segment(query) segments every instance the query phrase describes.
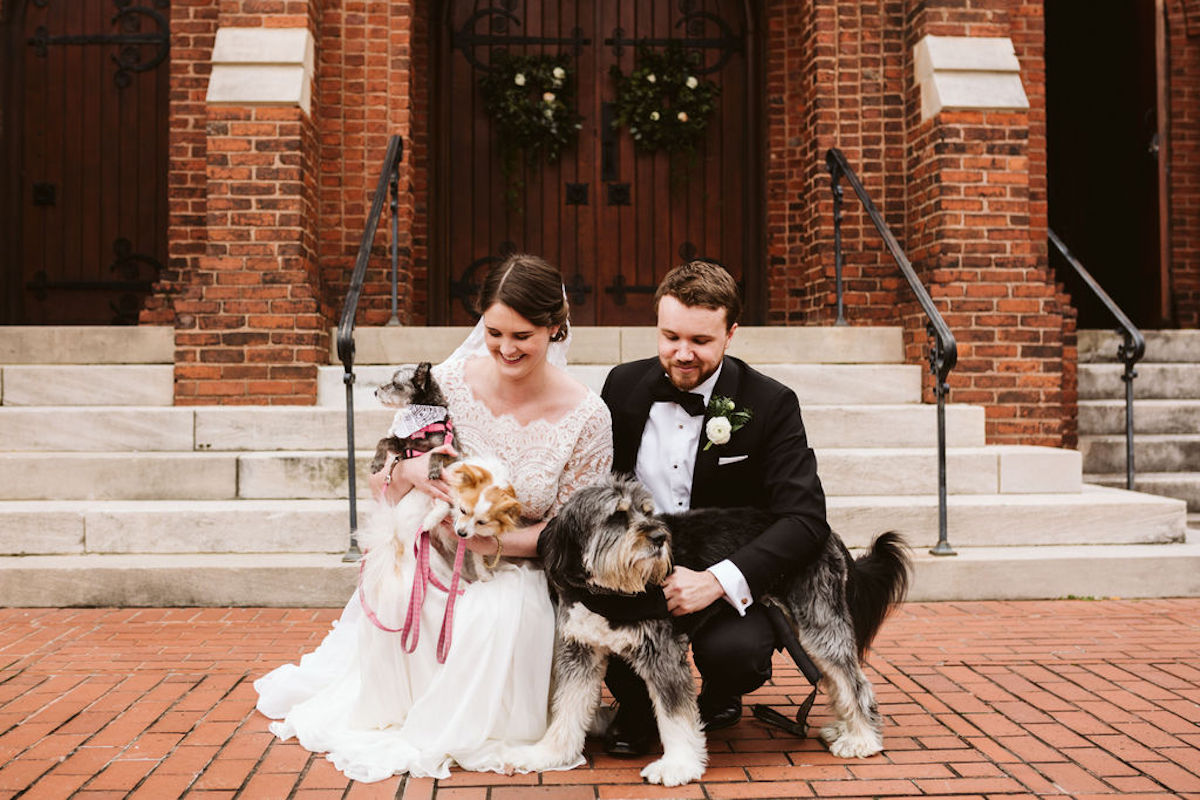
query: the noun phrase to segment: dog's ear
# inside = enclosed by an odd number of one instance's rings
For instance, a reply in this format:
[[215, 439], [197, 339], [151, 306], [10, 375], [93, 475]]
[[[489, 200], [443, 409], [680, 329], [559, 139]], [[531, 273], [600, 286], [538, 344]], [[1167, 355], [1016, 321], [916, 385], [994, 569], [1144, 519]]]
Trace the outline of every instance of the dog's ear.
[[574, 508], [572, 503], [568, 502], [555, 517], [548, 522], [539, 539], [544, 568], [549, 580], [561, 586], [571, 586], [580, 587], [586, 585], [587, 577], [584, 571], [582, 544], [586, 529], [580, 515]]
[[462, 462], [457, 462], [447, 467], [444, 473], [445, 480], [454, 488], [460, 491], [485, 485], [491, 481], [491, 475], [489, 471], [476, 465]]
[[506, 531], [515, 529], [520, 521], [522, 510], [521, 502], [516, 498], [515, 491], [510, 487], [492, 487], [484, 494], [491, 503], [489, 514]]
[[419, 363], [416, 368], [412, 379], [414, 386], [419, 387], [422, 392], [428, 392], [432, 380], [431, 369], [432, 367], [431, 362], [425, 361]]

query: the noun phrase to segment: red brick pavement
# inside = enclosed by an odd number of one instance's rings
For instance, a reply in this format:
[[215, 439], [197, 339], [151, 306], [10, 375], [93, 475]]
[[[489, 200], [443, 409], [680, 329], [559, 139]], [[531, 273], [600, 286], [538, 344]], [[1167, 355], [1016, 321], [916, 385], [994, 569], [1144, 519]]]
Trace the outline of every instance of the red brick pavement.
[[[569, 772], [513, 777], [455, 772], [447, 781], [397, 778], [371, 785], [349, 783], [321, 757], [273, 739], [254, 707], [253, 678], [316, 645], [335, 613], [329, 610], [265, 609], [0, 609], [0, 800], [11, 798], [297, 798], [403, 798], [407, 800], [517, 800], [521, 798], [681, 798], [882, 797], [990, 798], [1069, 797], [1200, 798], [1200, 599], [1174, 600], [939, 603], [907, 605], [887, 622], [869, 662], [886, 725], [884, 754], [858, 762], [832, 758], [819, 743], [773, 732], [752, 719], [710, 737], [711, 764], [702, 783], [668, 790], [643, 784], [637, 774], [642, 763], [610, 759], [589, 743], [588, 765]], [[780, 659], [774, 680], [755, 697], [784, 711], [806, 692], [797, 671]]]

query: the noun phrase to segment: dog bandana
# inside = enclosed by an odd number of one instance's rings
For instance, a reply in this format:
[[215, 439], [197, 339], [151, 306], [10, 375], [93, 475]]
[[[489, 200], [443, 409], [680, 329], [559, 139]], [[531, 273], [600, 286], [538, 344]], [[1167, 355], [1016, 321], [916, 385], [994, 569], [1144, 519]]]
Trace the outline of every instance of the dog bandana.
[[388, 432], [389, 435], [399, 438], [409, 438], [419, 431], [435, 423], [443, 420], [447, 417], [448, 409], [443, 406], [419, 405], [409, 405], [397, 411]]

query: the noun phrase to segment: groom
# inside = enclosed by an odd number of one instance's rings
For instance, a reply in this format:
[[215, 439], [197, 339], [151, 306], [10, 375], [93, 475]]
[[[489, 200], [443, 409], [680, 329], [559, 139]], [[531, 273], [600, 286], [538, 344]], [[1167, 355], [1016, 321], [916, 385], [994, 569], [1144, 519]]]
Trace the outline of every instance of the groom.
[[[759, 597], [784, 575], [818, 556], [829, 534], [824, 495], [793, 391], [725, 353], [737, 327], [741, 306], [735, 281], [722, 266], [695, 260], [669, 271], [656, 291], [658, 357], [619, 365], [609, 373], [601, 394], [613, 416], [614, 472], [633, 473], [652, 492], [658, 512], [680, 512], [692, 507], [758, 507], [776, 514], [776, 523], [729, 558], [699, 573], [677, 566], [663, 587], [671, 614], [684, 615], [717, 603], [721, 609], [693, 635], [693, 659], [704, 680], [698, 702], [706, 731], [735, 725], [742, 713], [741, 696], [759, 687], [770, 677], [772, 652], [780, 646]], [[605, 751], [620, 757], [646, 754], [655, 736], [653, 713], [645, 685], [621, 659], [612, 658], [606, 679], [619, 707], [605, 737]], [[708, 405], [717, 397], [732, 401], [732, 409], [716, 415]]]

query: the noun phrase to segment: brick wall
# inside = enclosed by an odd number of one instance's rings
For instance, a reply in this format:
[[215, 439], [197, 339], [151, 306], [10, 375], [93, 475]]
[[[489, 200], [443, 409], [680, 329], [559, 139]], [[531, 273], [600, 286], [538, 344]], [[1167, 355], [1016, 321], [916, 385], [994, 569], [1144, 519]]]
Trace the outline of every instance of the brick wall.
[[1170, 245], [1170, 276], [1174, 300], [1174, 317], [1178, 325], [1187, 328], [1200, 328], [1200, 3], [1167, 1], [1170, 128], [1168, 141], [1170, 173], [1169, 195]]
[[[417, 205], [427, 206], [428, 91], [426, 82], [428, 6], [427, 0], [349, 1], [329, 4], [320, 25], [318, 81], [323, 99], [320, 152], [321, 193], [319, 258], [328, 302], [339, 316], [390, 135], [402, 134], [405, 148], [399, 183], [399, 318], [403, 324], [422, 324], [425, 320], [427, 269], [425, 245], [427, 218], [416, 213]], [[381, 325], [391, 314], [390, 213], [385, 206], [375, 241], [357, 321], [361, 325]]]
[[[833, 202], [823, 155], [831, 146], [842, 149], [893, 232], [900, 234], [904, 223], [903, 88], [904, 84], [903, 2], [808, 1], [772, 0], [766, 13], [767, 103], [768, 158], [767, 163], [768, 322], [772, 324], [826, 324], [836, 319], [836, 290], [832, 228]], [[847, 192], [843, 221], [843, 276], [845, 315], [850, 324], [895, 324], [895, 307], [902, 279], [852, 192]]]

